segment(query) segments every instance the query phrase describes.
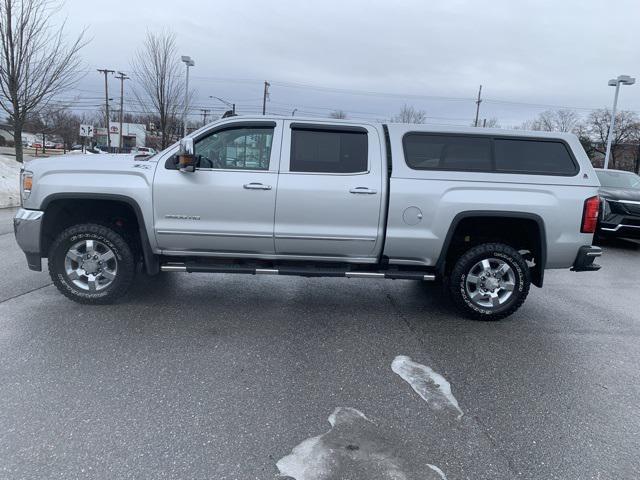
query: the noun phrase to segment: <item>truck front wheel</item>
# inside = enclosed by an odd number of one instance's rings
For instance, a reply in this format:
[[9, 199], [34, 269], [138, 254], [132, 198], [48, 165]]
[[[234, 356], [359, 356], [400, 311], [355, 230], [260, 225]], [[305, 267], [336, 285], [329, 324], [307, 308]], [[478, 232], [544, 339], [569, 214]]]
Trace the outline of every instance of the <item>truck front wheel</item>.
[[454, 303], [462, 313], [471, 318], [479, 320], [499, 320], [512, 314], [521, 306], [528, 294], [530, 287], [530, 274], [529, 269], [524, 259], [517, 250], [507, 245], [498, 243], [486, 243], [471, 248], [458, 259], [451, 273], [449, 280], [449, 289]]
[[67, 297], [77, 302], [85, 304], [104, 304], [111, 303], [127, 291], [134, 277], [136, 264], [132, 250], [124, 238], [119, 233], [103, 225], [89, 223], [70, 227], [60, 233], [53, 242], [50, 249], [48, 259], [49, 272], [54, 284]]

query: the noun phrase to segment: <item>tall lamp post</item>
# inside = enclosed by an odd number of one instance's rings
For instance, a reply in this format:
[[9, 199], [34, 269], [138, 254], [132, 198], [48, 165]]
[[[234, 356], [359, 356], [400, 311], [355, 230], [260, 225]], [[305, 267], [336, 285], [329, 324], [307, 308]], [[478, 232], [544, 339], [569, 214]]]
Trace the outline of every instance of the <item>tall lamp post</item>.
[[187, 115], [189, 107], [189, 67], [193, 67], [195, 64], [194, 60], [189, 56], [182, 56], [181, 58], [182, 62], [184, 62], [186, 66], [186, 76], [185, 99], [185, 108], [183, 118], [183, 136], [187, 136]]
[[215, 99], [221, 102], [232, 109], [231, 111], [231, 115], [234, 116], [236, 115], [235, 104], [227, 101], [219, 97], [215, 96], [209, 96], [209, 98], [214, 99]]
[[604, 169], [608, 169], [612, 140], [614, 133], [616, 113], [617, 104], [620, 85], [633, 85], [635, 82], [635, 78], [625, 75], [621, 75], [614, 79], [609, 80], [608, 86], [616, 86], [612, 112], [608, 136], [604, 165]]

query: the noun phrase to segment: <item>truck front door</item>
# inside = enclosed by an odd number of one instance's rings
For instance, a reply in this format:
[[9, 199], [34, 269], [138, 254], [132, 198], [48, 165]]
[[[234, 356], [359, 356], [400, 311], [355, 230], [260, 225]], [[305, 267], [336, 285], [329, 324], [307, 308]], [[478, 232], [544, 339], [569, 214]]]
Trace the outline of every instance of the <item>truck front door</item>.
[[277, 255], [312, 257], [329, 257], [347, 261], [374, 262], [381, 246], [381, 203], [386, 193], [383, 182], [381, 140], [375, 127], [286, 121], [284, 125], [281, 167], [277, 193], [275, 223], [275, 245]]
[[159, 165], [154, 180], [153, 196], [154, 202], [155, 232], [159, 248], [170, 254], [207, 253], [233, 256], [239, 254], [255, 255], [274, 254], [274, 214], [282, 122], [268, 121], [236, 121], [214, 127], [196, 138], [194, 144], [199, 163], [195, 172], [183, 173], [175, 169], [170, 158], [165, 165]]

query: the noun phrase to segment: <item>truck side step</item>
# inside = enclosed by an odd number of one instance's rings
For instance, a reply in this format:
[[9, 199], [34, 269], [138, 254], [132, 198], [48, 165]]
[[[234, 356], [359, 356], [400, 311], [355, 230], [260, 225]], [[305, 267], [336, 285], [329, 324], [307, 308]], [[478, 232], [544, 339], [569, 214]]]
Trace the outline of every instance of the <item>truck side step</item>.
[[288, 275], [308, 277], [331, 277], [364, 278], [406, 279], [411, 280], [434, 281], [437, 277], [431, 272], [415, 270], [351, 270], [347, 268], [336, 268], [317, 266], [276, 265], [265, 269], [263, 265], [224, 263], [219, 264], [206, 262], [188, 261], [186, 262], [171, 262], [163, 263], [160, 268], [163, 272], [213, 273], [237, 273], [259, 275]]

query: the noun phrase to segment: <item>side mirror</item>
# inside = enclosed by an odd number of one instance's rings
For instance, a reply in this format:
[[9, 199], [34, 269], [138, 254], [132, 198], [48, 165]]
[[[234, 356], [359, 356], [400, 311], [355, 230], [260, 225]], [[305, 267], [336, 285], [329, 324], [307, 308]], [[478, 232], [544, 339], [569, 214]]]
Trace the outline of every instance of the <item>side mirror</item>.
[[178, 161], [177, 168], [182, 172], [194, 172], [196, 167], [196, 159], [194, 147], [194, 143], [192, 138], [181, 138], [178, 155]]

